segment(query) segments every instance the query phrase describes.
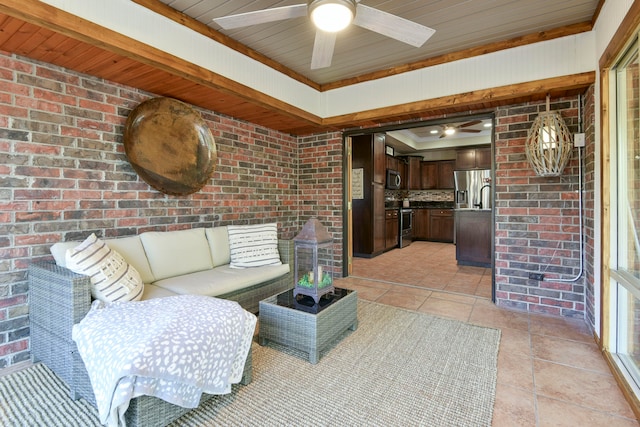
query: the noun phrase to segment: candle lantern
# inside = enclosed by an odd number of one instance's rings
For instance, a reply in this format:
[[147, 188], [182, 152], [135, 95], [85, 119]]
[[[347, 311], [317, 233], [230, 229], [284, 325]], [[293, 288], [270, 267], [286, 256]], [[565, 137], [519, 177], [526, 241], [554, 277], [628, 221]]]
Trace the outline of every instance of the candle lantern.
[[317, 305], [322, 296], [334, 290], [332, 272], [333, 274], [333, 239], [327, 230], [317, 218], [310, 218], [299, 233], [294, 239], [294, 277], [295, 283], [294, 292], [294, 299], [298, 295], [306, 295], [312, 297]]

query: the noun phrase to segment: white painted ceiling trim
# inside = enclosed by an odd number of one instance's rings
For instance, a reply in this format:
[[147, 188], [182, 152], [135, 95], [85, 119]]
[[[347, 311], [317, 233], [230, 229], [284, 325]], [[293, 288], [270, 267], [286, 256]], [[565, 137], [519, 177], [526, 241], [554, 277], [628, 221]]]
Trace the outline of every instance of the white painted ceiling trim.
[[595, 42], [593, 32], [588, 32], [457, 61], [323, 92], [318, 91], [267, 66], [129, 0], [41, 0], [48, 4], [171, 54], [320, 117], [327, 117], [358, 112], [472, 91], [595, 70], [597, 66]]
[[597, 67], [593, 31], [574, 35], [438, 65], [380, 79], [352, 85], [323, 93], [324, 101], [324, 108], [322, 116], [338, 115], [446, 96], [478, 90], [592, 71]]

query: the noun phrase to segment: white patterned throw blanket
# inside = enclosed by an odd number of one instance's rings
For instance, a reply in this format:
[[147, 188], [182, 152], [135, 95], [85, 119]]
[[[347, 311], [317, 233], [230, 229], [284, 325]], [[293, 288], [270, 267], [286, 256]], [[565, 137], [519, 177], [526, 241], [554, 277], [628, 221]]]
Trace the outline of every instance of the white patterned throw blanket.
[[236, 302], [203, 296], [183, 295], [136, 302], [125, 302], [106, 305], [96, 301], [85, 318], [73, 327], [73, 339], [86, 366], [94, 391], [101, 423], [111, 426], [124, 425], [124, 415], [131, 399], [143, 395], [155, 396], [177, 405], [190, 408], [197, 407], [202, 393], [225, 394], [231, 392], [231, 384], [240, 382], [257, 321], [256, 316], [244, 310]]

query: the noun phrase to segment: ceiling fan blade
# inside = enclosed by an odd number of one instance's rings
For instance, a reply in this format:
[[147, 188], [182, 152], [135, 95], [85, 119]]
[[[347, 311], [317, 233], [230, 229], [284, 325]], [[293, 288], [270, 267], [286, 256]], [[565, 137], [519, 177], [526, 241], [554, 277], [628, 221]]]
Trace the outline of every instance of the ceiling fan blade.
[[383, 11], [363, 5], [359, 2], [356, 7], [356, 13], [353, 23], [356, 25], [408, 44], [417, 47], [421, 47], [435, 32], [435, 30], [417, 23]]
[[459, 125], [458, 128], [463, 128], [476, 125], [482, 123], [482, 121], [480, 120], [475, 120], [473, 121], [472, 121]]
[[307, 4], [300, 4], [298, 5], [286, 6], [261, 10], [215, 18], [212, 20], [225, 29], [232, 29], [259, 24], [300, 17], [307, 15]]
[[336, 33], [325, 32], [317, 29], [311, 63], [311, 69], [316, 69], [329, 67], [331, 64], [336, 38]]
[[470, 129], [458, 129], [459, 132], [474, 133], [480, 133], [481, 131], [482, 130]]

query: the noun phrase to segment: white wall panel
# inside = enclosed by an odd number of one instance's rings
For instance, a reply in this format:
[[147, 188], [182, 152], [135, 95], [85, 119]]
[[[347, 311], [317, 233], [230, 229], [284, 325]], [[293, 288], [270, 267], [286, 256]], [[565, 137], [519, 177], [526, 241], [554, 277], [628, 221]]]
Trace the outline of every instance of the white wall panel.
[[601, 10], [597, 21], [594, 26], [594, 30], [596, 34], [596, 54], [598, 59], [601, 57], [610, 41], [633, 3], [633, 0], [607, 0], [604, 4]]
[[595, 70], [596, 64], [593, 32], [588, 32], [493, 53], [439, 65], [377, 80], [358, 84], [325, 92], [324, 97], [325, 107], [323, 111], [325, 115], [338, 115], [456, 94], [471, 91], [591, 71]]

